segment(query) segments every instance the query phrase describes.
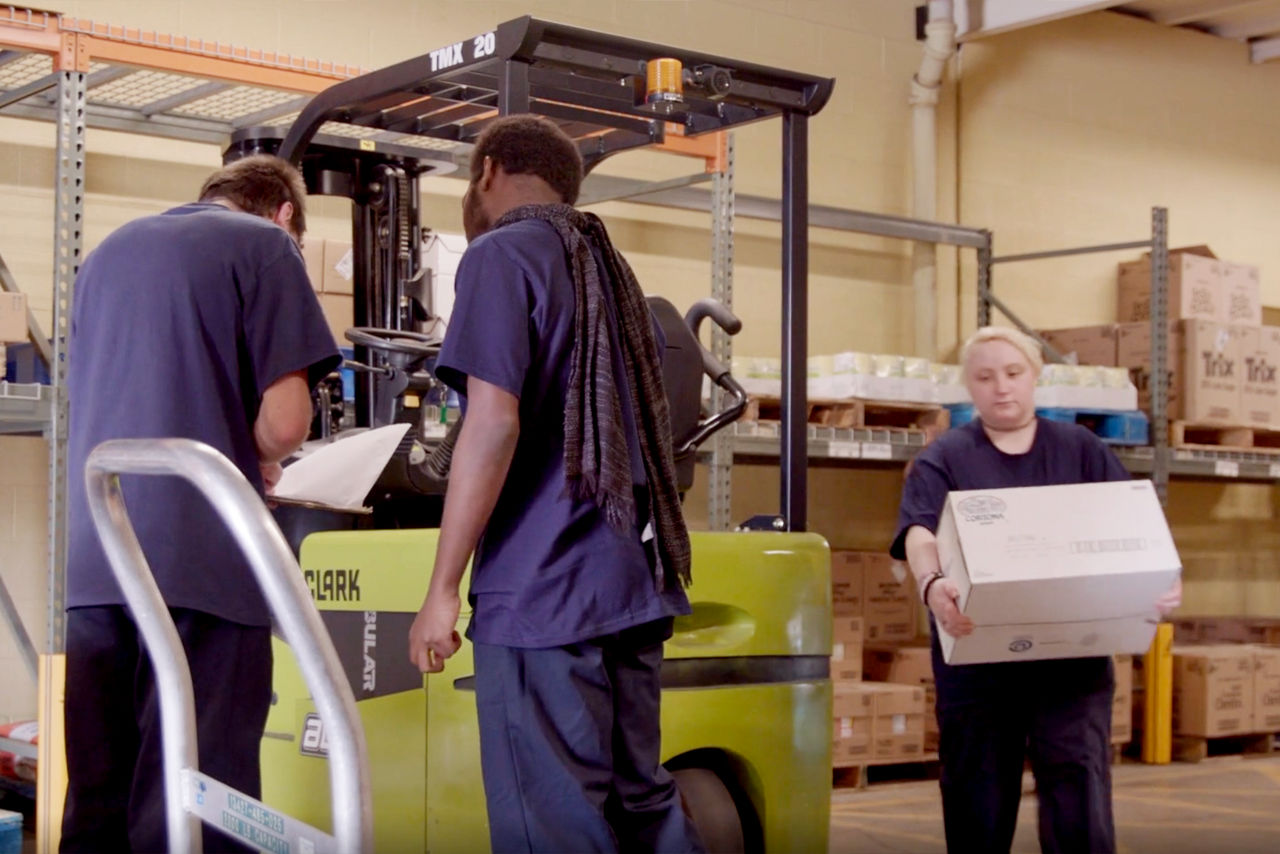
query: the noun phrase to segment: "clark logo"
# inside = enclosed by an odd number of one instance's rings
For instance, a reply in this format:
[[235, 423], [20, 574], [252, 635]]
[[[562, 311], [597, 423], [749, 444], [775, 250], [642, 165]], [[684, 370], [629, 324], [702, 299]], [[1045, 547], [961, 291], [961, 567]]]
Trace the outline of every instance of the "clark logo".
[[1009, 650], [1014, 653], [1023, 653], [1028, 651], [1032, 648], [1033, 643], [1030, 639], [1024, 638], [1018, 638], [1009, 644]]
[[1007, 509], [1006, 503], [997, 497], [980, 495], [966, 498], [960, 501], [957, 506], [957, 510], [967, 523], [986, 524], [1004, 519], [1004, 515]]

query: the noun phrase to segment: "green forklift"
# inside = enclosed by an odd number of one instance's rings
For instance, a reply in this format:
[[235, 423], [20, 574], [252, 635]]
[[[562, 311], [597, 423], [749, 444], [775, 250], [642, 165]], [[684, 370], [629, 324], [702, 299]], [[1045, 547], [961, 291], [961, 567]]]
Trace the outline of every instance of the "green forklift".
[[[348, 330], [356, 389], [344, 416], [340, 390], [321, 387], [315, 430], [319, 438], [399, 423], [411, 424], [360, 513], [284, 503], [275, 510], [351, 687], [369, 750], [375, 851], [483, 852], [489, 845], [480, 764], [470, 644], [449, 660], [444, 673], [424, 678], [407, 659], [407, 632], [427, 588], [446, 483], [448, 399], [431, 372], [438, 349], [429, 270], [423, 270], [418, 178], [463, 169], [470, 143], [495, 116], [530, 112], [548, 116], [578, 142], [588, 171], [610, 156], [778, 118], [782, 125], [783, 198], [781, 280], [784, 371], [780, 515], [759, 518], [735, 532], [693, 534], [692, 616], [679, 619], [664, 654], [662, 709], [663, 757], [711, 851], [819, 852], [827, 849], [831, 777], [831, 610], [829, 546], [806, 528], [807, 120], [826, 104], [835, 81], [525, 18], [404, 62], [339, 83], [316, 96], [289, 127], [253, 127], [236, 133], [224, 158], [276, 152], [301, 167], [310, 193], [349, 197], [353, 214], [354, 328]], [[739, 417], [747, 401], [737, 381], [699, 344], [698, 327], [707, 317], [731, 334], [741, 325], [721, 304], [704, 299], [682, 317], [670, 302], [649, 300], [668, 340], [664, 364], [682, 492], [692, 485], [698, 446]], [[261, 751], [265, 804], [319, 828], [331, 827], [327, 728], [287, 645], [277, 639], [273, 702]], [[724, 391], [722, 412], [702, 412], [704, 376]]]

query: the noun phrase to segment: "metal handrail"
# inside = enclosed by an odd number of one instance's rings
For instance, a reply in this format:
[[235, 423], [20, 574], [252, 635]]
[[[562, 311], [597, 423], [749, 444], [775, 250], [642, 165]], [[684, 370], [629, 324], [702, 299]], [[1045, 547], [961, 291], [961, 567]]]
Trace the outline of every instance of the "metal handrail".
[[[252, 486], [228, 459], [206, 444], [186, 439], [122, 439], [104, 442], [90, 453], [85, 472], [89, 507], [104, 548], [154, 666], [159, 702], [169, 851], [175, 854], [201, 854], [200, 820], [252, 840], [296, 838], [295, 849], [348, 853], [372, 852], [372, 810], [367, 748], [351, 689], [288, 544]], [[121, 474], [181, 476], [206, 496], [241, 547], [284, 636], [293, 649], [328, 736], [333, 836], [276, 813], [198, 772], [194, 697], [189, 669], [177, 631], [129, 519], [118, 479]], [[219, 795], [231, 806], [218, 806]]]

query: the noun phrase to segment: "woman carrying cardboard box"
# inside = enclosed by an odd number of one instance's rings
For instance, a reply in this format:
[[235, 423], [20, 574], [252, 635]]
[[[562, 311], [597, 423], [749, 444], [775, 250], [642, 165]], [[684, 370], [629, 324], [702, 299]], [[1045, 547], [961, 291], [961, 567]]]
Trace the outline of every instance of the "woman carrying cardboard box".
[[[930, 617], [940, 739], [941, 785], [946, 840], [949, 852], [1009, 852], [1016, 826], [1024, 762], [1030, 758], [1039, 796], [1039, 835], [1043, 852], [1116, 851], [1111, 799], [1110, 728], [1114, 676], [1110, 657], [949, 666], [944, 662], [938, 638], [939, 629], [956, 638], [972, 633], [974, 624], [958, 608], [958, 588], [941, 570], [935, 534], [946, 498], [951, 491], [1129, 480], [1130, 474], [1102, 441], [1083, 427], [1036, 418], [1033, 395], [1043, 362], [1034, 340], [1010, 328], [985, 327], [973, 335], [960, 353], [965, 381], [979, 417], [947, 433], [923, 451], [908, 473], [901, 501], [898, 533], [890, 550], [895, 558], [907, 559]], [[1180, 582], [1154, 605], [1165, 616], [1181, 601]]]

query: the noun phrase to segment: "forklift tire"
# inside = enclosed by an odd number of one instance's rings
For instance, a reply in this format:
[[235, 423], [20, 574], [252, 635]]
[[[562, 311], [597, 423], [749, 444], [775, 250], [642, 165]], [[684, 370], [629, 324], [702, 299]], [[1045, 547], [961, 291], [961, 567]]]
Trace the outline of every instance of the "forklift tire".
[[686, 814], [690, 816], [701, 837], [705, 850], [710, 854], [745, 854], [745, 840], [742, 821], [731, 793], [719, 775], [713, 771], [705, 768], [691, 767], [672, 772], [682, 797]]

